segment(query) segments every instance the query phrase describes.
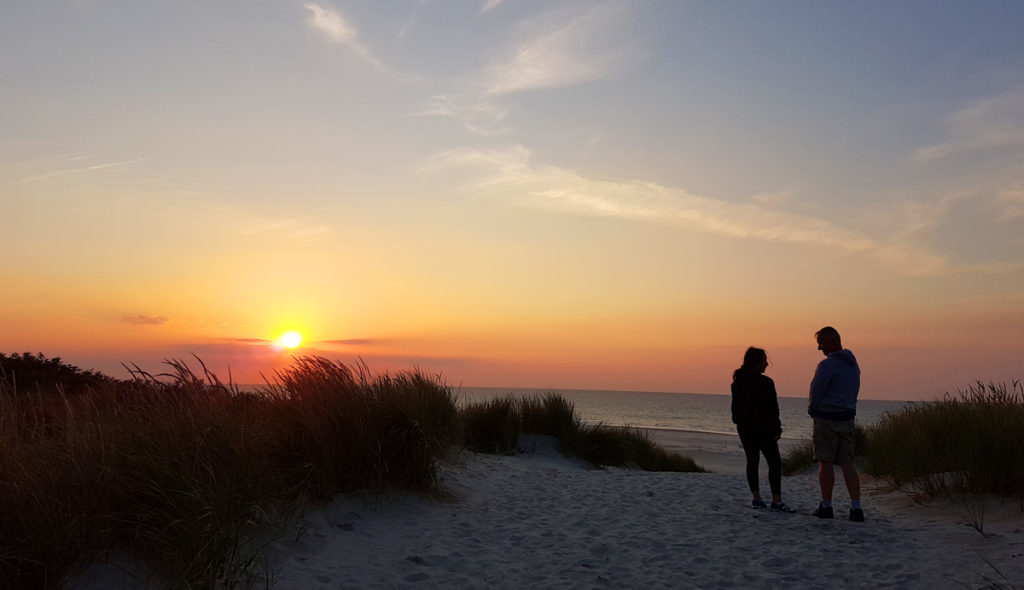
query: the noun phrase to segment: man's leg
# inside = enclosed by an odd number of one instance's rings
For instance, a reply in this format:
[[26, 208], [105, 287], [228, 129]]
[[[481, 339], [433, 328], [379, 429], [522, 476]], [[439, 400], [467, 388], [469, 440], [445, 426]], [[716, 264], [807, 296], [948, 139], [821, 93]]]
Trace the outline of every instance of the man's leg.
[[834, 463], [822, 461], [819, 461], [819, 471], [818, 476], [821, 493], [821, 502], [818, 507], [811, 515], [821, 518], [833, 519], [832, 497], [834, 482]]
[[[834, 464], [822, 461], [819, 461], [819, 470], [818, 477], [821, 494], [821, 501], [831, 503], [835, 478], [834, 469]], [[858, 493], [859, 495], [859, 486]]]
[[814, 448], [814, 454], [819, 463], [818, 479], [821, 495], [821, 503], [812, 515], [822, 518], [833, 519], [832, 497], [835, 477], [834, 472], [834, 465], [836, 450], [836, 437], [829, 421], [815, 417], [812, 436]]
[[864, 522], [864, 514], [860, 504], [860, 485], [859, 476], [856, 469], [855, 464], [851, 462], [841, 464], [844, 478], [849, 495], [851, 499], [851, 507], [849, 515], [850, 520], [856, 522]]
[[[859, 476], [854, 463], [843, 463], [841, 467], [846, 485], [851, 501], [859, 502], [860, 498], [860, 483]], [[831, 490], [829, 495], [831, 496]]]

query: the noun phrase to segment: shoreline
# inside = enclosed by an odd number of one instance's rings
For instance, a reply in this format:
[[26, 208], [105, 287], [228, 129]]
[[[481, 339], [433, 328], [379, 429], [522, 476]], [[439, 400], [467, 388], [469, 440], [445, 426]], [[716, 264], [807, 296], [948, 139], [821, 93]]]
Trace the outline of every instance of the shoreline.
[[[651, 431], [664, 431], [716, 435], [737, 437], [738, 435], [734, 429], [726, 432], [714, 430], [709, 430], [690, 428], [685, 428], [654, 426], [640, 426], [627, 424], [621, 425], [640, 430]], [[800, 437], [788, 436], [784, 433], [779, 442], [788, 440], [792, 441], [809, 440], [809, 437]]]
[[[666, 450], [689, 456], [699, 464], [715, 473], [723, 473], [741, 476], [745, 471], [745, 455], [737, 434], [714, 433], [690, 430], [637, 428], [649, 435], [651, 440]], [[807, 439], [782, 438], [779, 442], [780, 451], [783, 456], [790, 450], [805, 444]], [[761, 470], [766, 478], [767, 466], [762, 456]]]

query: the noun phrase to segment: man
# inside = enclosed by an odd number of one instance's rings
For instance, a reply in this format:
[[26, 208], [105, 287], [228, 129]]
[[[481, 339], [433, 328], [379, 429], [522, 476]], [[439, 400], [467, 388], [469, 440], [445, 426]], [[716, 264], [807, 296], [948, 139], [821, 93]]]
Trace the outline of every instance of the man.
[[860, 369], [852, 352], [842, 347], [840, 336], [835, 328], [827, 325], [815, 334], [819, 349], [827, 357], [818, 364], [810, 386], [808, 414], [813, 418], [813, 440], [815, 456], [819, 463], [819, 483], [821, 494], [821, 502], [813, 515], [822, 518], [833, 519], [832, 496], [835, 476], [834, 465], [840, 465], [851, 502], [849, 520], [863, 523], [864, 515], [860, 503], [860, 481], [854, 462], [854, 422], [860, 383]]

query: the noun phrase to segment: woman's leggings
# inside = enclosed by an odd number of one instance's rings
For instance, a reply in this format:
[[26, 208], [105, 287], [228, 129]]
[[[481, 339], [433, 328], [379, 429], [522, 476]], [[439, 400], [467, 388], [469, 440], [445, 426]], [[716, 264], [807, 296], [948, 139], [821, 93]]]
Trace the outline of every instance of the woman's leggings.
[[777, 441], [770, 435], [738, 429], [738, 433], [746, 456], [746, 475], [749, 487], [752, 493], [759, 493], [759, 466], [760, 454], [764, 454], [769, 470], [768, 477], [772, 495], [781, 497], [781, 459]]

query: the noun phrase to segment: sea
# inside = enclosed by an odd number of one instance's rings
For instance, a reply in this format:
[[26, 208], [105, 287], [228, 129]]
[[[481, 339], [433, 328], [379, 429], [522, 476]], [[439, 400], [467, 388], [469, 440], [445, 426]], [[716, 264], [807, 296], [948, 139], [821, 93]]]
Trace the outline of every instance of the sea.
[[[542, 396], [549, 393], [559, 394], [573, 404], [577, 414], [583, 422], [653, 429], [680, 430], [735, 435], [735, 426], [731, 423], [730, 395], [653, 392], [558, 389], [523, 389], [462, 387], [454, 391], [458, 404], [464, 404], [508, 396]], [[779, 405], [784, 439], [804, 439], [811, 437], [812, 421], [807, 414], [807, 398], [779, 397]], [[887, 412], [897, 412], [912, 402], [877, 400], [858, 400], [856, 422], [862, 426], [871, 426]]]

